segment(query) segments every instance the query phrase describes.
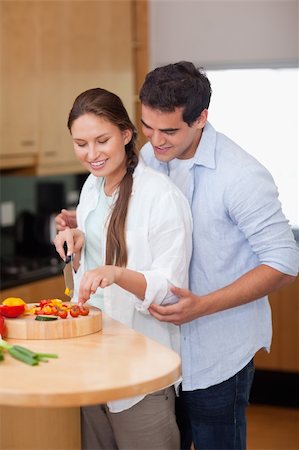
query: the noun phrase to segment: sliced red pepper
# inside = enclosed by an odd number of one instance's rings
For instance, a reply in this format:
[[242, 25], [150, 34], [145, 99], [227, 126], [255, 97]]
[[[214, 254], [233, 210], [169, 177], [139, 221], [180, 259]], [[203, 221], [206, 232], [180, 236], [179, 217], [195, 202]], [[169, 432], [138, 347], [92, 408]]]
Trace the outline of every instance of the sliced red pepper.
[[6, 330], [5, 321], [4, 317], [0, 314], [0, 334], [3, 338], [5, 335]]
[[39, 305], [41, 308], [49, 304], [51, 300], [47, 299], [42, 299], [41, 301], [40, 299]]

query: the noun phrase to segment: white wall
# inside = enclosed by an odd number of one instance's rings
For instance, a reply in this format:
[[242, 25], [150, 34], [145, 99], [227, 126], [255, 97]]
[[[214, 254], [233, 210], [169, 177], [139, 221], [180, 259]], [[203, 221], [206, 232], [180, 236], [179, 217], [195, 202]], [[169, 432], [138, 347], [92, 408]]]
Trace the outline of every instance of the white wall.
[[299, 228], [299, 107], [299, 70], [295, 68], [284, 68], [280, 69], [239, 69], [206, 71], [213, 89], [213, 93], [209, 110], [209, 120], [217, 130], [223, 132], [240, 145], [249, 153], [261, 162], [271, 173], [278, 188], [282, 209], [293, 227]]
[[248, 1], [240, 0], [231, 1], [221, 0], [149, 0], [150, 24], [150, 68], [184, 59], [208, 68], [243, 67], [254, 67], [284, 66], [293, 65], [299, 61], [298, 45], [299, 33], [299, 0], [252, 0]]
[[[299, 228], [299, 96], [299, 70], [291, 75], [286, 74], [285, 79], [279, 76], [279, 68], [288, 67], [299, 67], [299, 0], [237, 0], [233, 1], [219, 0], [149, 0], [150, 24], [150, 68], [182, 60], [189, 60], [209, 71], [215, 69], [219, 72], [211, 76], [212, 89], [213, 93], [209, 113], [209, 119], [215, 127], [235, 140], [258, 159], [270, 170], [278, 187], [284, 212], [293, 226]], [[245, 83], [243, 74], [233, 73], [228, 70], [220, 73], [219, 69], [239, 69], [273, 68], [278, 70], [270, 71], [268, 80], [257, 71]]]

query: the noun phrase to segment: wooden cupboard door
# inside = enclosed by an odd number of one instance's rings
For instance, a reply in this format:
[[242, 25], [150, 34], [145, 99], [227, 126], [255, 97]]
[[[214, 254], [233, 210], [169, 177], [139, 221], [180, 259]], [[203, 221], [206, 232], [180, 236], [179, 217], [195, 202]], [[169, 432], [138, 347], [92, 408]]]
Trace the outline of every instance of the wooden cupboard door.
[[40, 122], [40, 148], [37, 167], [37, 174], [54, 174], [74, 171], [77, 168], [79, 172], [81, 168], [74, 155], [71, 139], [66, 124], [70, 100], [66, 94], [68, 81], [64, 69], [65, 64], [64, 57], [64, 47], [67, 36], [68, 18], [68, 2], [47, 2], [38, 2], [39, 43], [40, 67], [40, 114], [39, 118]]
[[65, 172], [68, 165], [73, 166], [72, 171], [77, 165], [78, 171], [81, 167], [75, 157], [69, 133], [66, 125], [68, 112], [70, 105], [70, 100], [66, 94], [68, 81], [65, 72], [65, 60], [64, 60], [66, 40], [68, 39], [68, 22], [69, 2], [54, 2], [47, 1], [38, 3], [39, 41], [40, 69], [40, 75], [39, 79], [40, 85], [40, 148], [38, 162], [38, 173], [42, 175], [44, 171], [47, 174]]
[[81, 450], [80, 415], [80, 408], [32, 408], [5, 406], [0, 406], [0, 449], [7, 450]]
[[0, 2], [1, 23], [1, 68], [0, 73], [1, 101], [0, 105], [1, 123], [0, 168], [31, 166], [35, 174], [44, 175], [81, 172], [85, 170], [75, 158], [70, 135], [66, 125], [69, 112], [76, 96], [84, 90], [95, 87], [103, 87], [116, 93], [121, 97], [133, 121], [135, 120], [134, 107], [134, 82], [133, 27], [134, 13], [132, 0], [96, 1], [71, 0], [51, 1], [12, 0]]
[[134, 79], [133, 56], [133, 39], [132, 30], [133, 26], [132, 11], [132, 0], [103, 0], [99, 2], [85, 1], [70, 2], [68, 32], [69, 36], [65, 50], [65, 56], [69, 94], [72, 102], [79, 93], [89, 88], [100, 87], [111, 91], [120, 96], [132, 120], [134, 121]]
[[299, 372], [299, 276], [295, 282], [271, 294], [269, 298], [271, 306], [273, 322], [273, 336], [270, 354], [262, 350], [258, 352], [255, 358], [255, 364], [258, 369], [291, 372]]
[[141, 103], [139, 99], [139, 93], [149, 69], [149, 46], [148, 42], [149, 26], [149, 6], [147, 0], [139, 1], [141, 0], [132, 0], [133, 25], [132, 29], [133, 33], [133, 56], [135, 80], [135, 96], [134, 94], [135, 102], [135, 122], [138, 132], [138, 144], [139, 150], [148, 141], [142, 131], [141, 116]]
[[38, 135], [38, 83], [37, 20], [36, 11], [38, 2], [2, 1], [0, 5], [0, 87], [1, 91], [0, 104], [0, 167], [4, 168], [25, 166], [33, 164], [36, 160]]
[[63, 169], [70, 164], [83, 170], [76, 160], [69, 132], [66, 125], [70, 109], [77, 95], [90, 88], [101, 87], [111, 90], [121, 97], [133, 121], [133, 86], [132, 25], [130, 1], [69, 1], [60, 2], [39, 2], [40, 46], [41, 63], [40, 90], [41, 114], [41, 152], [39, 158], [40, 174], [43, 167], [50, 169], [53, 164], [56, 168], [56, 172]]

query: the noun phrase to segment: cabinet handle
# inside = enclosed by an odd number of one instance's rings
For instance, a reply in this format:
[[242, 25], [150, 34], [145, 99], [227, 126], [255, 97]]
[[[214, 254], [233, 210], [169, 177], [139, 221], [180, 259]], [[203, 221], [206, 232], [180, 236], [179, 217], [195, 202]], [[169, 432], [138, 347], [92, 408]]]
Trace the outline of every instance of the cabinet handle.
[[56, 156], [57, 152], [53, 150], [54, 151], [48, 151], [44, 152], [44, 155], [47, 157], [51, 157]]
[[21, 146], [23, 146], [27, 147], [36, 145], [36, 142], [33, 140], [22, 140], [21, 142]]

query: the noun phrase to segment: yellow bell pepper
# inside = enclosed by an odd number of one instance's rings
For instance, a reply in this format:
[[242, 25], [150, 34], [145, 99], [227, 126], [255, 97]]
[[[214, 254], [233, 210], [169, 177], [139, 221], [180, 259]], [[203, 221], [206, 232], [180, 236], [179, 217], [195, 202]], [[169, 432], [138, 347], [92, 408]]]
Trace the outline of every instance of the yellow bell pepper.
[[73, 293], [73, 290], [72, 290], [67, 287], [65, 290], [64, 294], [65, 292], [65, 296], [66, 295], [70, 297], [72, 297]]
[[2, 304], [8, 306], [13, 306], [22, 305], [22, 304], [26, 305], [26, 302], [20, 298], [10, 297], [3, 300]]
[[55, 298], [53, 299], [52, 299], [50, 303], [52, 307], [53, 306], [57, 306], [60, 307], [62, 303], [63, 303], [61, 299]]

